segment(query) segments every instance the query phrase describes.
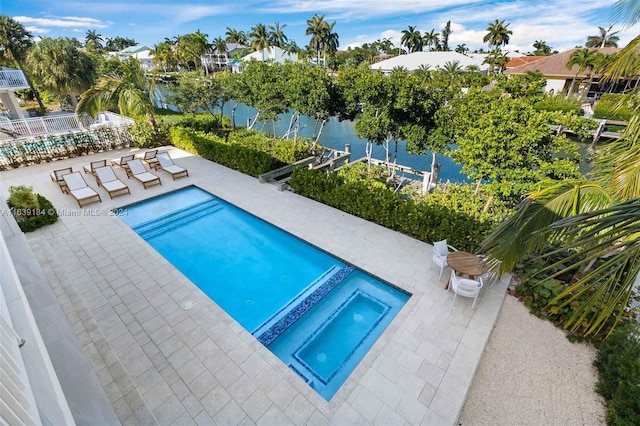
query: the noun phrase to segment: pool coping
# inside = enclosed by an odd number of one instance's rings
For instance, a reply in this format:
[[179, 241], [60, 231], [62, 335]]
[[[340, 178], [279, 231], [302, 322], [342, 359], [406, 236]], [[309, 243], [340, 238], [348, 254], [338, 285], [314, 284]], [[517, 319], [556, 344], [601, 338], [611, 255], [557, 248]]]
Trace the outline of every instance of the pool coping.
[[[117, 225], [112, 217], [62, 217], [60, 222], [29, 235], [29, 241], [48, 274], [68, 268], [70, 281], [86, 299], [89, 310], [121, 360], [126, 373], [157, 420], [169, 418], [167, 410], [179, 415], [175, 419], [222, 419], [263, 423], [276, 419], [297, 423], [323, 419], [331, 423], [400, 421], [414, 423], [455, 424], [474, 373], [504, 297], [507, 282], [503, 281], [485, 290], [473, 312], [467, 299], [458, 298], [454, 305], [430, 262], [432, 246], [294, 194], [277, 192], [274, 186], [258, 183], [256, 179], [169, 147], [178, 163], [190, 169], [190, 178], [170, 181], [144, 191], [131, 180], [132, 200], [140, 200], [193, 184], [341, 259], [413, 295], [385, 332], [331, 401], [327, 403], [247, 332], [233, 321], [160, 256], [151, 249], [125, 224]], [[22, 184], [26, 181], [60, 208], [75, 209], [72, 197], [63, 195], [48, 179], [48, 171], [66, 164], [78, 166], [95, 159], [118, 157], [122, 150], [0, 173], [3, 193], [12, 184]], [[201, 373], [216, 379], [216, 385], [204, 396], [192, 389], [197, 383], [173, 353], [163, 354], [165, 342], [157, 343], [156, 332], [144, 328], [150, 320], [141, 315], [149, 309], [159, 314], [152, 319], [173, 334], [187, 323], [193, 326], [189, 335], [209, 336], [196, 346], [183, 336], [179, 352], [189, 353], [187, 364], [206, 365]], [[155, 390], [141, 385], [140, 363], [150, 368], [141, 373], [163, 378]], [[175, 383], [163, 376], [169, 363], [172, 373], [189, 391], [186, 397], [174, 389]], [[193, 414], [185, 401], [195, 399], [202, 403], [207, 397], [212, 406]], [[42, 254], [41, 244], [70, 256], [56, 257], [58, 264]], [[128, 294], [140, 294], [141, 284], [152, 291], [143, 301], [128, 300]], [[99, 207], [113, 208], [122, 205], [121, 198], [110, 200], [106, 198]], [[139, 358], [133, 359], [119, 347], [126, 340]], [[189, 311], [177, 311], [185, 300], [196, 300], [196, 307]], [[226, 362], [221, 370], [207, 363], [214, 355]], [[113, 264], [128, 264], [124, 280], [114, 269]], [[199, 348], [205, 342], [218, 349], [204, 356]], [[105, 260], [95, 256], [102, 246], [112, 249]], [[212, 395], [224, 394], [225, 405], [218, 408]], [[116, 410], [123, 421], [136, 413], [122, 409]], [[85, 349], [94, 347], [81, 331], [79, 338]], [[128, 270], [139, 272], [141, 282], [134, 284]], [[136, 303], [147, 305], [144, 311], [135, 312], [130, 308]], [[78, 320], [72, 309], [66, 314], [73, 326]], [[139, 271], [134, 258], [144, 259], [145, 268]], [[166, 323], [174, 317], [184, 319], [175, 326]], [[172, 309], [163, 318], [158, 309]], [[159, 350], [153, 356], [144, 351], [148, 348]], [[263, 412], [256, 414], [256, 406], [267, 406]], [[120, 324], [117, 336], [110, 324]], [[94, 366], [100, 379], [102, 370]]]

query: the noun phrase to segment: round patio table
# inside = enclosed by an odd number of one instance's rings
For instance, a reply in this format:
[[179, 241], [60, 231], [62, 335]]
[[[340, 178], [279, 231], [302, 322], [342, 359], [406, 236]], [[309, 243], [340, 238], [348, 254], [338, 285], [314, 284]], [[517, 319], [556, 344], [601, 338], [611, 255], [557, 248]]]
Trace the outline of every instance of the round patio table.
[[[447, 254], [447, 264], [455, 271], [460, 274], [468, 275], [470, 279], [474, 279], [477, 276], [479, 276], [486, 272], [486, 265], [484, 261], [474, 254], [462, 251], [458, 251]], [[449, 280], [446, 285], [445, 289], [449, 288]]]

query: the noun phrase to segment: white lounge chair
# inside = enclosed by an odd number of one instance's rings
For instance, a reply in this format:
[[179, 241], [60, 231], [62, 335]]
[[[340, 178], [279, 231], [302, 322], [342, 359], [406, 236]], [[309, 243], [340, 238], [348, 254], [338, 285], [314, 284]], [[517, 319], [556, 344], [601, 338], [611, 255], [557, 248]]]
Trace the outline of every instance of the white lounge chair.
[[97, 202], [101, 202], [101, 197], [96, 191], [89, 187], [80, 172], [74, 172], [69, 174], [64, 175], [63, 178], [71, 194], [76, 200], [81, 208], [85, 205]]
[[128, 162], [129, 169], [131, 176], [128, 177], [133, 177], [143, 184], [145, 190], [148, 186], [152, 186], [157, 184], [161, 185], [161, 181], [159, 177], [147, 171], [142, 161], [138, 159], [135, 159]]
[[441, 240], [443, 241], [434, 242], [433, 253], [432, 259], [435, 264], [440, 267], [440, 273], [439, 277], [441, 280], [444, 267], [448, 266], [446, 258], [448, 254], [452, 251], [458, 251], [454, 246], [448, 245], [446, 240]]
[[68, 193], [68, 188], [65, 181], [64, 182], [63, 176], [73, 173], [71, 166], [63, 169], [54, 170], [50, 175], [50, 177], [53, 182], [58, 184], [60, 188], [63, 193]]
[[472, 309], [474, 309], [478, 297], [483, 284], [482, 278], [478, 278], [478, 280], [473, 280], [465, 278], [462, 278], [456, 275], [455, 271], [452, 271], [451, 278], [451, 284], [450, 288], [454, 291], [454, 296], [453, 303], [455, 303], [455, 299], [457, 295], [464, 297], [469, 297], [474, 298]]
[[118, 159], [114, 159], [110, 162], [112, 166], [117, 166], [125, 168], [128, 167], [126, 162], [133, 160], [135, 155], [131, 154], [129, 155], [125, 155]]
[[121, 195], [130, 194], [130, 190], [128, 186], [118, 179], [113, 170], [111, 166], [106, 166], [95, 169], [96, 175], [98, 185], [103, 187], [108, 193], [111, 199], [115, 196]]
[[95, 174], [95, 169], [106, 166], [106, 159], [104, 160], [93, 161], [88, 165], [83, 166], [84, 172], [87, 173], [91, 174]]
[[157, 155], [158, 151], [156, 148], [155, 150], [147, 151], [141, 156], [137, 157], [141, 160], [145, 162], [151, 167], [155, 167], [158, 163]]
[[182, 167], [175, 164], [167, 152], [162, 152], [157, 154], [158, 166], [156, 170], [160, 169], [172, 175], [173, 180], [180, 177], [189, 177], [188, 170]]

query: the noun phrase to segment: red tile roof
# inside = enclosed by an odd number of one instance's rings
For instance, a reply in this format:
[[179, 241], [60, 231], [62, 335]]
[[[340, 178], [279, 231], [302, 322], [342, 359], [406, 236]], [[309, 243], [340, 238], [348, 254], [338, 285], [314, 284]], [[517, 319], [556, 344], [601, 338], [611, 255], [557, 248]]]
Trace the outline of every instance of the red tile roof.
[[[572, 53], [581, 48], [575, 48], [564, 52], [561, 52], [555, 55], [544, 57], [538, 60], [506, 70], [504, 74], [517, 75], [522, 75], [529, 71], [539, 71], [546, 77], [550, 77], [571, 78], [575, 77], [579, 67], [575, 65], [569, 70], [566, 65]], [[596, 49], [589, 49], [606, 54], [611, 54], [619, 52], [621, 48], [600, 48]], [[588, 77], [588, 75], [584, 72], [577, 77]]]
[[505, 64], [505, 68], [509, 69], [512, 68], [530, 63], [547, 57], [548, 56], [521, 56], [523, 57], [519, 57], [511, 59], [510, 61]]

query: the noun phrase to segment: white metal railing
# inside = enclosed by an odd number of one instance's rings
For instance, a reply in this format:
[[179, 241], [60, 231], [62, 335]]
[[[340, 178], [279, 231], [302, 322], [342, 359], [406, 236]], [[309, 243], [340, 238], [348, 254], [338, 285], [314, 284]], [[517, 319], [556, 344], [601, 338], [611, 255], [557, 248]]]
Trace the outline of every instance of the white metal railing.
[[17, 120], [11, 120], [0, 116], [0, 141], [32, 136], [51, 135], [65, 133], [72, 131], [80, 131], [87, 130], [94, 127], [107, 126], [115, 126], [132, 125], [135, 120], [110, 112], [106, 111], [98, 114], [98, 118], [94, 120], [89, 115], [85, 114], [76, 115], [72, 113], [29, 118]]
[[21, 70], [5, 69], [0, 69], [0, 88], [25, 88], [29, 87], [26, 78]]

